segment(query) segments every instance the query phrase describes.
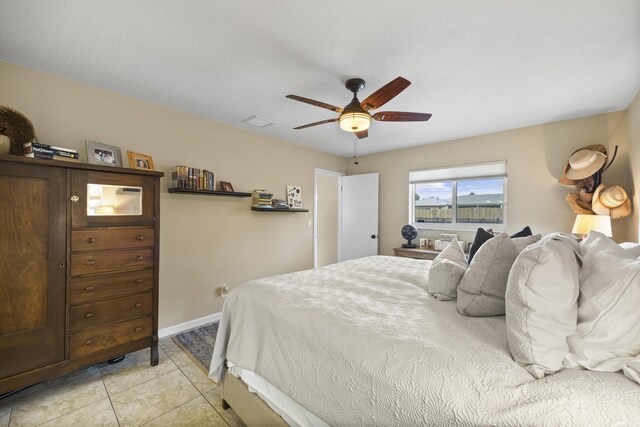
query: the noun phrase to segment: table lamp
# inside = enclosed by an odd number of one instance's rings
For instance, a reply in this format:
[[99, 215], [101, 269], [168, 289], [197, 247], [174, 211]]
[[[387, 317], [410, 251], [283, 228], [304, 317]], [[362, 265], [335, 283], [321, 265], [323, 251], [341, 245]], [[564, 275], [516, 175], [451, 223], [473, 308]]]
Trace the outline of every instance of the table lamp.
[[574, 223], [572, 231], [573, 234], [580, 234], [584, 240], [591, 230], [602, 233], [608, 237], [612, 237], [611, 220], [610, 216], [606, 215], [588, 215], [578, 214]]

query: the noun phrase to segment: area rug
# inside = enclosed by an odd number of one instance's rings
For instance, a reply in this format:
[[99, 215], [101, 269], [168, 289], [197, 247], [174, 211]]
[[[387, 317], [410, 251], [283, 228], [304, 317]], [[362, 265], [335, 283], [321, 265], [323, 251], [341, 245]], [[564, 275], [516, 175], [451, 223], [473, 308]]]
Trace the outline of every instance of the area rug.
[[189, 354], [196, 364], [208, 374], [213, 352], [215, 342], [218, 330], [218, 322], [208, 324], [189, 330], [179, 333], [173, 337], [174, 342]]

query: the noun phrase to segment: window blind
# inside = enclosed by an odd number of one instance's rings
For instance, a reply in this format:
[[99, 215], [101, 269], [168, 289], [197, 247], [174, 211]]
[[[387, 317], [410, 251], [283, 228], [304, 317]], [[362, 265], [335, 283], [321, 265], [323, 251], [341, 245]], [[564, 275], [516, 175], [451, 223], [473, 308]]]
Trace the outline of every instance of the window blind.
[[493, 177], [506, 176], [507, 172], [507, 161], [495, 161], [497, 162], [484, 163], [433, 169], [411, 171], [409, 176], [411, 184], [422, 182], [439, 181], [443, 181], [455, 179], [463, 179], [489, 177]]

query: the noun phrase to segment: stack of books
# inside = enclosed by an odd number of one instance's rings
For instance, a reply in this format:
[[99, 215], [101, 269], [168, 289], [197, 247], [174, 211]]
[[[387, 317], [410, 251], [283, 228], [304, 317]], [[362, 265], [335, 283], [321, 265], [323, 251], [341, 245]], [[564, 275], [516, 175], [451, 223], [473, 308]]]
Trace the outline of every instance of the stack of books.
[[205, 169], [201, 169], [184, 166], [176, 166], [171, 169], [171, 188], [202, 190], [205, 191], [215, 191], [215, 178], [214, 173]]
[[255, 189], [253, 193], [253, 207], [264, 209], [273, 209], [272, 202], [272, 196], [274, 195], [266, 190], [259, 189]]
[[47, 145], [34, 141], [23, 144], [23, 153], [25, 157], [34, 158], [58, 160], [74, 162], [79, 162], [79, 153], [73, 149]]
[[272, 205], [274, 209], [289, 209], [289, 207], [286, 201], [287, 200], [279, 199], [272, 199]]

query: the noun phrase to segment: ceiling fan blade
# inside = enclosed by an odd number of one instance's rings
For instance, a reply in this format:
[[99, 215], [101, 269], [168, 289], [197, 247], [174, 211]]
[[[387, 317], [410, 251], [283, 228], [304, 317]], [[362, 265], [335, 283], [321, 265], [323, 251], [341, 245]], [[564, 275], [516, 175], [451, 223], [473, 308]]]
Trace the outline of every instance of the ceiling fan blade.
[[397, 77], [397, 78], [376, 91], [364, 100], [360, 105], [366, 110], [370, 110], [379, 108], [400, 93], [412, 83], [402, 77]]
[[358, 132], [355, 133], [355, 134], [358, 139], [368, 138], [368, 131], [366, 130]]
[[333, 118], [335, 119], [329, 119], [312, 123], [304, 125], [294, 128], [294, 130], [298, 130], [310, 127], [328, 123], [336, 122], [340, 119], [337, 118]]
[[373, 115], [373, 119], [379, 121], [405, 122], [420, 121], [427, 121], [431, 118], [432, 114], [428, 113], [401, 112], [400, 112], [387, 111], [385, 112], [379, 112]]
[[327, 109], [336, 112], [342, 112], [343, 110], [342, 108], [325, 103], [311, 99], [295, 95], [286, 95], [287, 98], [295, 100], [312, 105]]

